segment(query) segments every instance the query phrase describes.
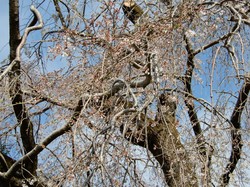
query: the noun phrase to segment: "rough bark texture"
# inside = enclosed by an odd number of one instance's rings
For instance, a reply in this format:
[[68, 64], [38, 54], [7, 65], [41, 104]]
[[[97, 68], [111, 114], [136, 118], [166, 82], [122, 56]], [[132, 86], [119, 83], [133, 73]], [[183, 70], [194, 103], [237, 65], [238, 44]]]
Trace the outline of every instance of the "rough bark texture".
[[[26, 109], [25, 102], [21, 88], [22, 83], [21, 80], [21, 56], [20, 52], [27, 38], [28, 34], [32, 29], [35, 30], [41, 28], [42, 22], [38, 28], [29, 28], [37, 24], [39, 14], [35, 8], [31, 5], [31, 10], [34, 14], [34, 18], [27, 29], [25, 29], [23, 37], [20, 37], [19, 24], [19, 0], [9, 0], [9, 22], [10, 28], [9, 32], [10, 40], [9, 38], [10, 50], [10, 62], [9, 69], [7, 68], [6, 72], [8, 72], [9, 78], [9, 93], [15, 117], [17, 122], [20, 129], [21, 137], [23, 148], [24, 153], [26, 154], [31, 151], [32, 151], [35, 146], [35, 142], [33, 132], [33, 125], [29, 117], [28, 110]], [[7, 174], [11, 167], [17, 163], [17, 161], [8, 156], [1, 152], [0, 165], [1, 176], [0, 181], [1, 185], [6, 186], [22, 186], [25, 184], [30, 186], [31, 180], [36, 177], [37, 161], [37, 155], [32, 155], [22, 162], [18, 162], [18, 167], [13, 174], [8, 176]], [[32, 181], [33, 185], [40, 186], [39, 182]]]
[[135, 123], [133, 124], [137, 126], [136, 130], [132, 130], [128, 128], [124, 130], [124, 126], [121, 127], [121, 131], [124, 132], [125, 130], [125, 137], [129, 140], [134, 144], [148, 149], [152, 153], [155, 158], [160, 164], [163, 172], [165, 176], [166, 183], [170, 186], [198, 186], [197, 181], [193, 167], [189, 160], [188, 156], [180, 140], [178, 132], [176, 128], [178, 123], [175, 118], [176, 102], [172, 97], [167, 94], [162, 94], [159, 99], [158, 113], [155, 120], [145, 117], [145, 115], [141, 114], [139, 119], [137, 116], [134, 120]]
[[236, 168], [237, 164], [241, 157], [242, 148], [243, 146], [241, 130], [241, 116], [247, 102], [248, 97], [250, 90], [250, 75], [246, 75], [244, 84], [243, 85], [239, 93], [239, 95], [233, 112], [230, 121], [233, 128], [231, 131], [231, 136], [232, 141], [231, 146], [231, 154], [229, 160], [229, 162], [226, 167], [226, 170], [221, 177], [221, 186], [227, 186], [230, 180], [230, 174], [232, 174]]
[[[21, 85], [21, 62], [17, 60], [15, 64], [12, 68], [9, 74], [9, 85], [10, 83], [9, 91], [15, 115], [20, 128], [22, 142], [24, 147], [24, 152], [26, 153], [30, 151], [35, 147], [35, 143], [33, 135], [33, 125], [29, 118], [24, 102], [22, 94]], [[17, 55], [16, 51], [21, 40], [20, 36], [19, 27], [19, 5], [18, 0], [10, 0], [9, 7], [9, 12], [10, 34], [10, 62], [16, 59]], [[35, 156], [23, 163], [24, 170], [23, 171], [23, 175], [26, 177], [31, 177], [32, 175], [36, 175], [37, 161], [37, 157]]]

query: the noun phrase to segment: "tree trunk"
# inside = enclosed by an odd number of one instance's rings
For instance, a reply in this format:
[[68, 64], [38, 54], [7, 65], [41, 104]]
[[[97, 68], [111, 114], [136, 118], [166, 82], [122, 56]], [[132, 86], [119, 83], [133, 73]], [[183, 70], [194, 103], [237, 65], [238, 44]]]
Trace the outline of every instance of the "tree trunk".
[[189, 186], [191, 187], [198, 186], [197, 178], [196, 177], [193, 166], [189, 160], [188, 156], [181, 142], [179, 137], [179, 133], [176, 128], [178, 123], [175, 118], [176, 102], [168, 95], [164, 94], [160, 96], [160, 103], [158, 107], [158, 113], [155, 120], [150, 119], [141, 113], [140, 118], [136, 117], [133, 124], [137, 126], [137, 130], [133, 131], [130, 129], [124, 129], [124, 125], [120, 128], [123, 133], [125, 130], [125, 137], [129, 140], [134, 144], [148, 149], [159, 163], [160, 164], [165, 177], [166, 183], [170, 186]]
[[[9, 42], [10, 44], [10, 62], [16, 61], [14, 65], [9, 73], [9, 92], [11, 99], [14, 112], [18, 123], [20, 128], [22, 142], [24, 149], [25, 154], [32, 150], [35, 146], [35, 142], [33, 134], [33, 125], [29, 118], [28, 112], [24, 104], [24, 103], [21, 87], [21, 64], [20, 57], [17, 53], [17, 49], [20, 44], [21, 39], [20, 35], [19, 26], [19, 0], [9, 0], [9, 14], [10, 34], [9, 32], [10, 38]], [[37, 163], [37, 156], [34, 157], [23, 163], [23, 169], [22, 174], [26, 177], [31, 177], [36, 175]]]

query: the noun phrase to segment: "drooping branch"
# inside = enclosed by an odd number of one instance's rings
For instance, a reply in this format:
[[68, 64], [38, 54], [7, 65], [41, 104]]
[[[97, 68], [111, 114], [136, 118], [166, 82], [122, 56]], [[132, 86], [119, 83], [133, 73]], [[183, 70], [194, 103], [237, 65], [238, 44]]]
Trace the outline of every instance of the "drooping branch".
[[[145, 148], [151, 152], [156, 160], [158, 161], [165, 176], [165, 180], [168, 186], [197, 186], [197, 180], [184, 148], [180, 140], [179, 134], [176, 128], [176, 123], [175, 115], [176, 105], [176, 101], [173, 97], [168, 94], [162, 94], [159, 98], [159, 102], [157, 116], [155, 120], [149, 118], [146, 114], [140, 113], [140, 115], [134, 116], [130, 125], [124, 124], [120, 126], [120, 130], [126, 139], [130, 141], [134, 144]], [[185, 178], [186, 180], [181, 180]]]
[[[10, 59], [11, 63], [10, 64], [3, 72], [0, 76], [0, 82], [8, 72], [12, 70], [15, 65], [21, 61], [21, 50], [26, 42], [29, 32], [40, 29], [44, 26], [43, 25], [42, 17], [36, 8], [32, 5], [30, 8], [33, 13], [34, 17], [32, 21], [29, 25], [25, 30], [23, 35], [21, 39], [20, 37], [19, 26], [19, 19], [15, 20], [20, 16], [13, 13], [14, 11], [18, 11], [19, 12], [18, 10], [14, 10], [14, 7], [19, 8], [14, 5], [18, 2], [13, 2], [11, 6], [10, 4]], [[39, 22], [39, 23], [37, 26], [36, 23]], [[15, 17], [13, 16], [16, 15]]]
[[[119, 79], [115, 80], [111, 87], [111, 88], [106, 91], [101, 93], [91, 94], [84, 94], [83, 97], [103, 97], [108, 98], [114, 95], [124, 88], [125, 87], [126, 87], [125, 81], [120, 81], [122, 80]], [[144, 88], [148, 86], [151, 83], [152, 77], [150, 73], [147, 74], [146, 73], [144, 79], [137, 81], [132, 81], [127, 85], [131, 88]]]
[[32, 98], [36, 98], [36, 100], [39, 100], [34, 104], [38, 104], [42, 102], [47, 102], [53, 105], [65, 108], [72, 111], [74, 110], [74, 108], [61, 101], [50, 98], [47, 96], [37, 92], [38, 91], [29, 92], [31, 91], [23, 91], [23, 94], [29, 96], [34, 97]]
[[71, 127], [74, 126], [78, 119], [80, 115], [83, 108], [83, 102], [81, 98], [78, 102], [77, 106], [75, 108], [71, 118], [67, 124], [66, 124], [61, 128], [57, 130], [52, 133], [42, 141], [38, 144], [30, 151], [20, 159], [13, 164], [8, 170], [7, 172], [3, 173], [1, 171], [0, 176], [0, 180], [2, 179], [6, 180], [7, 179], [11, 179], [15, 173], [21, 166], [22, 163], [25, 162], [31, 158], [35, 157], [42, 151], [53, 141], [60, 136], [70, 131]]
[[[231, 37], [232, 37], [234, 33], [238, 31], [240, 26], [242, 22], [240, 14], [230, 5], [225, 6], [230, 9], [235, 15], [237, 15], [238, 20], [236, 24], [235, 24], [229, 32], [224, 35], [212, 41], [207, 44], [204, 45], [197, 49], [190, 51], [193, 56], [194, 56], [207, 49], [221, 42], [222, 41], [226, 40]], [[217, 6], [221, 6], [220, 3], [212, 3], [214, 7], [216, 4]], [[203, 5], [207, 5], [207, 3], [202, 3]], [[209, 1], [208, 4], [210, 4]]]
[[200, 154], [203, 158], [205, 161], [206, 157], [206, 146], [205, 148], [206, 143], [203, 135], [198, 117], [195, 111], [195, 107], [193, 102], [191, 98], [189, 97], [190, 93], [192, 96], [192, 90], [191, 86], [192, 82], [192, 78], [194, 67], [194, 58], [193, 51], [190, 40], [186, 34], [184, 38], [186, 42], [186, 49], [188, 54], [187, 65], [187, 70], [186, 70], [183, 82], [184, 82], [185, 90], [186, 93], [184, 94], [185, 98], [185, 105], [186, 105], [188, 109], [188, 113], [193, 130], [194, 134], [195, 134], [198, 146], [198, 149]]
[[206, 157], [206, 150], [205, 145], [206, 143], [204, 138], [202, 134], [202, 132], [199, 121], [197, 115], [195, 111], [194, 104], [189, 95], [192, 95], [192, 87], [191, 89], [192, 76], [194, 68], [194, 57], [201, 52], [217, 44], [221, 41], [225, 40], [229, 38], [238, 30], [239, 26], [240, 23], [236, 23], [232, 29], [231, 31], [217, 39], [216, 39], [208, 44], [205, 45], [198, 49], [194, 50], [188, 35], [186, 34], [184, 35], [184, 39], [186, 43], [186, 49], [188, 54], [187, 63], [187, 69], [183, 80], [185, 87], [185, 93], [186, 91], [185, 98], [185, 103], [188, 109], [188, 112], [191, 123], [193, 127], [194, 134], [195, 134], [197, 138], [197, 142], [199, 146], [199, 151], [202, 156], [203, 154], [204, 160]]
[[[191, 42], [188, 35], [186, 33], [184, 37], [186, 44], [186, 49], [188, 54], [187, 63], [187, 69], [183, 80], [185, 87], [185, 103], [188, 109], [188, 113], [191, 123], [193, 127], [193, 131], [196, 137], [197, 143], [199, 147], [198, 148], [200, 154], [203, 158], [204, 162], [206, 160], [211, 160], [211, 154], [209, 154], [209, 148], [206, 147], [206, 142], [202, 133], [202, 132], [198, 118], [197, 113], [196, 115], [194, 104], [191, 97], [188, 95], [192, 95], [192, 87], [191, 89], [192, 76], [194, 68], [194, 57], [201, 52], [217, 44], [222, 41], [225, 41], [227, 47], [227, 45], [234, 35], [238, 30], [241, 24], [241, 20], [239, 19], [238, 21], [227, 34], [224, 35], [197, 49], [193, 49]], [[233, 11], [237, 16], [237, 17], [241, 18], [240, 17], [232, 6], [228, 5], [226, 7]], [[235, 138], [235, 132], [231, 133], [235, 142], [238, 138], [242, 139], [237, 135]], [[210, 164], [206, 166], [209, 167]], [[220, 4], [215, 4], [218, 5]]]
[[[39, 11], [32, 5], [31, 5], [30, 9], [35, 17], [31, 23], [25, 30], [23, 35], [21, 41], [16, 50], [16, 59], [17, 61], [21, 61], [21, 50], [25, 44], [28, 36], [31, 31], [38, 30], [42, 28], [43, 26], [43, 22], [42, 17]], [[40, 24], [36, 25], [37, 21]]]
[[229, 159], [229, 163], [227, 164], [226, 169], [221, 178], [221, 185], [222, 187], [226, 186], [229, 182], [230, 178], [230, 173], [231, 175], [234, 171], [238, 162], [241, 157], [241, 153], [243, 144], [242, 140], [241, 131], [241, 116], [248, 98], [248, 96], [250, 89], [250, 75], [246, 76], [245, 81], [239, 93], [237, 101], [230, 120], [232, 126], [231, 135], [232, 141], [231, 154]]
[[[9, 81], [10, 85], [9, 92], [12, 102], [12, 104], [17, 121], [20, 127], [21, 137], [25, 153], [31, 151], [35, 146], [35, 142], [33, 132], [33, 125], [29, 117], [26, 107], [25, 107], [21, 89], [21, 78], [20, 80], [21, 72], [21, 50], [25, 44], [29, 33], [34, 30], [42, 29], [43, 24], [41, 15], [35, 7], [31, 6], [30, 8], [33, 13], [35, 17], [29, 26], [25, 30], [22, 38], [20, 38], [19, 25], [19, 4], [17, 0], [11, 0], [9, 5], [10, 23], [10, 59], [11, 63], [9, 67], [5, 71], [4, 73], [9, 73]], [[24, 176], [29, 177], [36, 174], [37, 162], [37, 157], [31, 158], [23, 165], [25, 169]], [[39, 24], [37, 26], [36, 24], [38, 20]]]

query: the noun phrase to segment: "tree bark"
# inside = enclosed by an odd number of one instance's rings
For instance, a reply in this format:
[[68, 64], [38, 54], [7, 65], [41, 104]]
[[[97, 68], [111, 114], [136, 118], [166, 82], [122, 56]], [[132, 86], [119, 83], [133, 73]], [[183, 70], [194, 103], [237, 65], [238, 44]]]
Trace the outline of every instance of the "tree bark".
[[[9, 92], [11, 99], [14, 112], [18, 123], [20, 128], [21, 136], [25, 154], [30, 151], [35, 147], [35, 142], [33, 134], [33, 125], [29, 118], [29, 116], [26, 107], [25, 107], [21, 89], [21, 64], [20, 60], [17, 60], [17, 56], [20, 59], [17, 52], [18, 47], [20, 44], [21, 40], [19, 28], [19, 0], [9, 0], [9, 10], [10, 38], [9, 42], [10, 44], [10, 63], [16, 59], [15, 65], [14, 65], [9, 73]], [[37, 156], [34, 156], [22, 164], [24, 168], [23, 173], [25, 177], [30, 177], [36, 175], [37, 161]]]
[[178, 121], [177, 123], [175, 116], [176, 104], [174, 100], [168, 95], [160, 95], [160, 103], [158, 107], [158, 113], [156, 119], [154, 120], [151, 119], [142, 114], [140, 116], [140, 120], [137, 116], [133, 121], [133, 125], [136, 125], [137, 127], [136, 131], [131, 130], [131, 128], [123, 129], [126, 128], [122, 125], [120, 130], [122, 131], [125, 136], [127, 140], [131, 141], [133, 144], [138, 145], [147, 149], [152, 153], [154, 157], [160, 164], [165, 177], [166, 182], [170, 187], [177, 186], [188, 186], [193, 187], [198, 186], [196, 177], [193, 166], [189, 160], [188, 156], [180, 140], [179, 133], [177, 129], [176, 129]]

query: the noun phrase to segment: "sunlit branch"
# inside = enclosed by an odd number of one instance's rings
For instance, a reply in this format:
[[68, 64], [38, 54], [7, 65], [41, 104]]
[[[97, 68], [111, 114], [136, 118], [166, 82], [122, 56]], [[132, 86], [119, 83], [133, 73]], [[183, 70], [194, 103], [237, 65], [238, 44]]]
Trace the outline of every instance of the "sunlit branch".
[[231, 36], [226, 39], [225, 46], [228, 51], [232, 61], [233, 65], [233, 68], [234, 66], [238, 79], [239, 77], [239, 71], [238, 62], [239, 64], [238, 60], [237, 55], [236, 55], [234, 46], [231, 43], [232, 38], [233, 40], [233, 34], [237, 34], [236, 33], [239, 29], [242, 22], [242, 20], [241, 16], [238, 11], [235, 10], [233, 6], [228, 5], [228, 6], [233, 13], [237, 15], [238, 20], [233, 29], [232, 28], [232, 33], [233, 33]]
[[55, 151], [53, 151], [47, 147], [45, 149], [49, 151], [55, 158], [63, 169], [64, 171], [65, 173], [66, 171], [66, 169], [61, 161], [58, 157], [54, 152]]
[[66, 25], [63, 14], [62, 15], [61, 9], [59, 5], [58, 0], [53, 0], [55, 7], [57, 13], [63, 27], [64, 28], [66, 28]]
[[[32, 5], [30, 8], [33, 13], [35, 17], [29, 26], [29, 27], [26, 28], [22, 37], [21, 41], [16, 50], [16, 57], [11, 63], [3, 72], [0, 76], [0, 82], [4, 77], [16, 64], [17, 63], [21, 61], [21, 56], [20, 54], [21, 50], [26, 42], [29, 32], [33, 31], [34, 30], [38, 30], [42, 28], [43, 27], [43, 23], [41, 15], [36, 8]], [[35, 25], [37, 22], [38, 20], [39, 24], [37, 25]]]
[[[239, 19], [232, 29], [231, 31], [224, 35], [219, 38], [216, 39], [208, 44], [203, 45], [203, 46], [198, 49], [191, 51], [190, 50], [191, 54], [192, 55], [194, 56], [201, 52], [217, 44], [222, 41], [227, 39], [233, 36], [233, 34], [234, 34], [238, 31], [242, 21], [243, 20]], [[232, 9], [232, 11], [234, 11], [237, 15], [237, 17], [241, 18], [241, 17], [238, 13], [233, 7], [228, 5], [228, 7]], [[217, 3], [214, 4], [218, 5]]]
[[201, 98], [198, 98], [189, 93], [181, 91], [182, 90], [178, 90], [175, 92], [181, 92], [179, 93], [187, 94], [189, 98], [198, 102], [207, 110], [215, 115], [216, 115], [224, 119], [225, 121], [226, 122], [230, 124], [231, 124], [230, 120], [218, 110], [207, 101]]
[[[21, 61], [21, 54], [21, 50], [25, 44], [29, 33], [32, 31], [41, 29], [43, 26], [43, 22], [42, 17], [38, 10], [32, 5], [30, 8], [30, 9], [33, 13], [35, 17], [36, 16], [35, 20], [37, 20], [37, 21], [32, 21], [32, 24], [35, 24], [33, 25], [30, 24], [29, 27], [26, 28], [23, 35], [20, 43], [18, 47], [17, 46], [16, 55], [16, 59], [17, 61]], [[39, 25], [34, 25], [37, 23], [38, 20]]]
[[42, 151], [53, 141], [60, 136], [70, 131], [71, 127], [74, 126], [78, 119], [80, 115], [81, 111], [83, 107], [83, 103], [82, 100], [79, 100], [77, 105], [74, 110], [74, 112], [71, 118], [68, 123], [61, 128], [51, 133], [51, 134], [38, 144], [30, 151], [20, 159], [13, 164], [8, 170], [7, 172], [3, 173], [1, 171], [0, 176], [0, 178], [5, 179], [10, 179], [14, 174], [21, 166], [21, 162], [22, 163], [37, 155]]
[[[27, 28], [24, 31], [24, 33], [20, 40], [19, 35], [20, 35], [19, 30], [19, 13], [18, 1], [12, 1], [10, 3], [10, 59], [11, 63], [9, 68], [4, 72], [9, 72], [9, 93], [11, 98], [12, 104], [14, 110], [15, 116], [20, 127], [21, 137], [24, 150], [26, 153], [33, 149], [35, 145], [35, 142], [33, 134], [33, 124], [29, 117], [29, 115], [25, 106], [22, 94], [21, 87], [21, 50], [25, 44], [28, 36], [31, 31], [42, 29], [43, 25], [42, 17], [38, 10], [32, 5], [30, 9], [34, 15], [34, 18]], [[37, 157], [27, 159], [27, 163], [23, 163], [24, 167], [23, 173], [25, 177], [29, 177], [36, 174], [37, 162]], [[14, 11], [18, 13], [14, 16], [11, 15]]]
[[22, 93], [28, 96], [30, 96], [39, 100], [36, 104], [38, 104], [42, 102], [47, 102], [52, 104], [56, 106], [62, 107], [70, 110], [74, 110], [74, 108], [61, 101], [57, 101], [53, 99], [39, 93], [35, 92], [22, 91], [24, 92]]
[[[113, 95], [114, 95], [119, 92], [119, 91], [125, 87], [126, 87], [125, 83], [121, 81], [114, 81], [114, 82], [109, 90], [106, 91], [101, 93], [89, 94], [85, 94], [82, 96], [83, 98], [88, 97], [86, 98], [93, 97], [103, 97], [103, 96], [108, 98]], [[145, 74], [145, 76], [143, 80], [137, 81], [132, 81], [129, 83], [128, 84], [130, 88], [144, 88], [151, 83], [152, 78], [150, 74]]]
[[204, 45], [198, 49], [194, 50], [195, 51], [192, 51], [191, 55], [195, 56], [196, 55], [205, 50], [217, 44], [231, 36], [233, 33], [234, 32], [230, 32], [228, 33], [217, 39], [216, 39], [208, 44]]
[[186, 34], [184, 38], [186, 42], [186, 49], [188, 53], [187, 66], [187, 68], [183, 82], [185, 87], [185, 91], [187, 92], [185, 95], [185, 103], [188, 109], [188, 112], [189, 116], [193, 129], [193, 131], [196, 137], [198, 146], [199, 146], [199, 152], [203, 157], [205, 161], [206, 151], [206, 146], [205, 148], [206, 143], [204, 138], [202, 132], [198, 118], [198, 117], [195, 111], [195, 107], [193, 101], [189, 97], [190, 93], [192, 96], [192, 90], [191, 86], [192, 78], [194, 67], [194, 55], [191, 43], [187, 35], [186, 37]]
[[187, 35], [185, 33], [184, 38], [184, 39], [186, 43], [186, 49], [188, 54], [187, 63], [187, 68], [183, 81], [185, 88], [184, 101], [187, 108], [190, 121], [192, 125], [193, 131], [196, 137], [196, 141], [198, 145], [198, 151], [201, 156], [203, 162], [205, 163], [203, 167], [202, 166], [202, 171], [204, 175], [203, 180], [205, 181], [210, 178], [210, 172], [209, 167], [211, 163], [212, 152], [210, 148], [211, 147], [207, 148], [207, 143], [202, 132], [201, 126], [197, 114], [195, 110], [195, 106], [193, 100], [188, 96], [193, 94], [192, 93], [192, 78], [194, 67], [195, 67], [194, 62], [194, 55], [191, 42]]

